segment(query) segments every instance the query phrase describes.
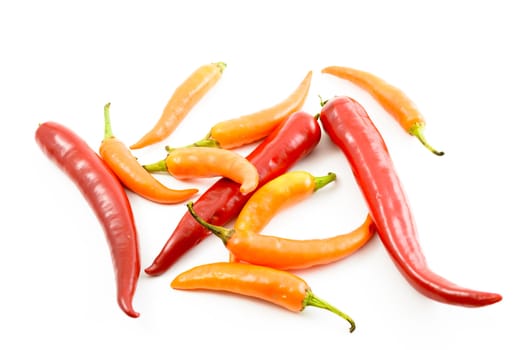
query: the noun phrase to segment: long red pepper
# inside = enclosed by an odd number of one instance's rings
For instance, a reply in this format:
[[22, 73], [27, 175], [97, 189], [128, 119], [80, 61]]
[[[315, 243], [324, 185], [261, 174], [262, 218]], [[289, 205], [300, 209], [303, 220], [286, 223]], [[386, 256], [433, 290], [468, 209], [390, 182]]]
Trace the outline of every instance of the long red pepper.
[[402, 274], [413, 287], [428, 297], [443, 303], [471, 307], [477, 307], [496, 303], [502, 299], [501, 295], [464, 288], [449, 281], [432, 271], [428, 266], [424, 255], [419, 244], [415, 223], [407, 199], [387, 148], [381, 135], [362, 106], [350, 97], [336, 97], [327, 102], [321, 110], [320, 119], [323, 127], [334, 144], [341, 149], [349, 163], [366, 201], [372, 218], [376, 225], [378, 234], [383, 244]]
[[[246, 157], [257, 168], [259, 175], [259, 184], [258, 188], [270, 180], [284, 173], [299, 160], [311, 152], [319, 142], [321, 137], [321, 129], [316, 118], [305, 112], [300, 111], [292, 114], [283, 121], [272, 133]], [[197, 199], [194, 205], [195, 212], [204, 220], [214, 225], [224, 225], [235, 218], [249, 198], [251, 193], [243, 194], [239, 191], [240, 185], [226, 178], [221, 178]], [[187, 251], [193, 247], [210, 234], [210, 231], [200, 225], [190, 214], [186, 212], [154, 261], [145, 271], [148, 275], [160, 275], [168, 269]]]
[[137, 235], [133, 213], [126, 192], [118, 179], [89, 145], [69, 128], [55, 122], [46, 122], [38, 126], [35, 135], [35, 140], [45, 155], [73, 181], [89, 204], [96, 215], [103, 228], [110, 248], [117, 285], [117, 301], [121, 309], [130, 317], [138, 317], [139, 313], [134, 310], [132, 303], [140, 271], [140, 265]]

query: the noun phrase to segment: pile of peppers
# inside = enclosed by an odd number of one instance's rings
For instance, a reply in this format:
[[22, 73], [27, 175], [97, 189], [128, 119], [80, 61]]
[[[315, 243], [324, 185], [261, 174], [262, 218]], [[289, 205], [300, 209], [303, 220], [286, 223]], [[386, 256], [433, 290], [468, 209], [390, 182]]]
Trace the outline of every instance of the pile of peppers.
[[[501, 294], [470, 289], [452, 282], [432, 271], [419, 244], [417, 229], [408, 199], [382, 136], [361, 104], [350, 96], [338, 96], [322, 102], [320, 111], [314, 115], [301, 110], [310, 90], [312, 71], [308, 72], [290, 94], [273, 106], [212, 125], [204, 138], [189, 145], [166, 148], [167, 154], [153, 164], [141, 164], [132, 151], [166, 140], [204, 95], [216, 85], [227, 65], [223, 61], [199, 66], [177, 87], [154, 126], [130, 147], [113, 135], [108, 104], [104, 105], [104, 134], [98, 150], [91, 149], [81, 136], [66, 126], [54, 121], [40, 123], [35, 134], [36, 143], [42, 151], [77, 187], [95, 214], [107, 239], [116, 279], [116, 300], [123, 312], [130, 317], [140, 317], [132, 304], [141, 268], [138, 233], [126, 189], [147, 200], [164, 205], [186, 204], [188, 209], [180, 219], [155, 258], [144, 270], [150, 276], [162, 275], [187, 252], [209, 236], [218, 237], [229, 253], [229, 261], [212, 262], [181, 273], [172, 280], [171, 287], [180, 290], [219, 290], [261, 299], [294, 312], [302, 311], [308, 305], [328, 310], [348, 321], [351, 333], [356, 327], [353, 319], [313, 293], [308, 283], [293, 272], [343, 259], [361, 248], [376, 234], [404, 278], [421, 294], [437, 302], [466, 307], [480, 307], [500, 302]], [[283, 209], [308, 198], [334, 181], [337, 174], [314, 175], [306, 171], [289, 171], [291, 167], [315, 150], [324, 132], [343, 154], [368, 206], [368, 214], [361, 225], [353, 230], [321, 239], [294, 240], [262, 233], [266, 225]], [[365, 90], [398, 122], [401, 128], [438, 157], [445, 154], [429, 145], [423, 134], [425, 120], [416, 106], [404, 92], [371, 73], [348, 67], [329, 66], [320, 71], [345, 80]], [[165, 172], [179, 179], [220, 177], [202, 194], [195, 188], [169, 188], [154, 178], [153, 172]], [[251, 153], [244, 157], [235, 151], [238, 147], [255, 144]], [[233, 228], [224, 227], [233, 220]]]

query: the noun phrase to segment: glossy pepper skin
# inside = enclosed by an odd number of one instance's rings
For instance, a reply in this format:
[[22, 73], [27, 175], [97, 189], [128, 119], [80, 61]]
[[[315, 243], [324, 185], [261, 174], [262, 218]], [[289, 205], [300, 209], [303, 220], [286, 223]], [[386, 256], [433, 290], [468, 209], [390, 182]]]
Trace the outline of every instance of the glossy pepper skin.
[[306, 199], [322, 188], [336, 180], [336, 174], [331, 172], [323, 176], [314, 176], [309, 172], [302, 170], [289, 171], [273, 179], [253, 193], [240, 212], [234, 224], [234, 230], [246, 233], [260, 233], [269, 222], [281, 211]]
[[362, 106], [350, 97], [337, 97], [328, 101], [323, 107], [320, 114], [320, 121], [333, 143], [341, 149], [349, 163], [366, 201], [381, 240], [400, 272], [414, 288], [427, 297], [443, 303], [469, 307], [478, 307], [495, 303], [503, 298], [498, 294], [468, 289], [453, 283], [438, 275], [429, 268], [419, 243], [415, 222], [404, 191], [387, 148], [381, 135]]
[[429, 150], [434, 154], [440, 156], [444, 155], [444, 152], [435, 150], [427, 141], [423, 133], [426, 123], [425, 118], [411, 99], [400, 89], [371, 73], [349, 67], [335, 66], [324, 67], [323, 72], [347, 80], [359, 86], [373, 96], [373, 97], [397, 122], [408, 134], [414, 136]]
[[117, 302], [121, 309], [130, 317], [138, 317], [139, 313], [134, 310], [132, 303], [140, 271], [140, 261], [137, 235], [133, 213], [128, 198], [122, 185], [117, 177], [88, 144], [70, 129], [56, 122], [46, 122], [38, 126], [35, 135], [35, 140], [45, 155], [73, 181], [91, 207], [103, 228], [109, 245], [117, 284]]
[[[259, 183], [258, 188], [270, 180], [284, 173], [293, 165], [312, 151], [321, 139], [321, 128], [316, 118], [306, 112], [300, 111], [292, 114], [287, 118], [246, 157], [257, 168], [259, 175]], [[234, 219], [239, 213], [251, 195], [239, 192], [240, 185], [227, 178], [221, 178], [196, 200], [194, 207], [195, 212], [204, 220], [215, 225], [224, 225]], [[145, 271], [148, 275], [160, 275], [172, 266], [183, 254], [196, 245], [206, 237], [210, 235], [210, 231], [203, 227], [187, 212], [183, 216], [160, 252], [153, 262]]]
[[348, 321], [350, 325], [349, 331], [353, 332], [356, 327], [354, 320], [346, 314], [315, 295], [307, 282], [298, 276], [288, 272], [268, 267], [241, 263], [217, 262], [197, 266], [178, 275], [172, 280], [171, 285], [172, 289], [189, 290], [205, 290], [226, 292], [256, 298], [276, 305], [293, 312], [301, 312], [308, 306], [312, 306], [330, 311]]
[[221, 77], [226, 65], [224, 62], [215, 62], [200, 66], [187, 77], [176, 89], [167, 103], [161, 115], [152, 129], [142, 136], [140, 140], [130, 146], [130, 149], [139, 149], [159, 142], [169, 137], [194, 107], [217, 83]]
[[110, 103], [104, 106], [105, 126], [105, 135], [99, 147], [99, 154], [108, 167], [112, 170], [126, 188], [148, 200], [162, 204], [175, 204], [180, 203], [189, 199], [197, 193], [198, 189], [192, 188], [179, 190], [166, 187], [146, 170], [140, 164], [127, 146], [121, 140], [114, 136], [111, 128], [109, 112]]
[[212, 147], [195, 147], [191, 146], [179, 148], [169, 148], [169, 152], [166, 158], [157, 162], [142, 166], [148, 171], [156, 172], [154, 171], [166, 172], [178, 179], [183, 180], [199, 178], [207, 178], [220, 176], [228, 178], [240, 184], [240, 190], [243, 194], [251, 192], [257, 188], [259, 177], [258, 171], [252, 163], [240, 154], [234, 151], [230, 150]]
[[208, 136], [204, 140], [196, 143], [197, 145], [211, 141], [217, 143], [218, 146], [224, 149], [231, 149], [236, 148], [259, 141], [266, 137], [286, 118], [291, 114], [300, 110], [307, 98], [311, 83], [312, 75], [312, 71], [309, 71], [293, 92], [282, 101], [270, 107], [232, 119], [222, 121], [214, 125], [211, 129]]
[[374, 226], [369, 215], [361, 226], [348, 233], [321, 239], [308, 239], [304, 240], [288, 239], [283, 237], [267, 235], [261, 235], [251, 231], [246, 232], [241, 230], [229, 229], [219, 226], [206, 224], [193, 210], [191, 201], [186, 205], [193, 217], [202, 225], [207, 228], [215, 235], [221, 239], [232, 256], [231, 261], [241, 261], [256, 265], [262, 265], [281, 270], [291, 270], [304, 269], [319, 265], [328, 264], [347, 257], [362, 247], [372, 236], [374, 232]]
[[[324, 176], [320, 176], [316, 177], [305, 171], [297, 170], [287, 172], [273, 179], [253, 193], [242, 209], [234, 223], [234, 230], [254, 234], [259, 234], [270, 221], [282, 210], [304, 200], [315, 192], [336, 180], [336, 174], [330, 173]], [[239, 261], [234, 255], [230, 253], [230, 261]]]

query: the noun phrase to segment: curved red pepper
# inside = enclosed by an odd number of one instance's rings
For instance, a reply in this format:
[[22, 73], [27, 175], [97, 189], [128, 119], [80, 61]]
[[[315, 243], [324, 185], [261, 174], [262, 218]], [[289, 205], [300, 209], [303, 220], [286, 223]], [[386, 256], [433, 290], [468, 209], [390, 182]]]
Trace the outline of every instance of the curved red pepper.
[[337, 97], [325, 104], [321, 110], [320, 119], [323, 127], [331, 139], [343, 152], [349, 163], [366, 201], [371, 215], [376, 225], [379, 237], [400, 271], [412, 286], [428, 297], [443, 303], [474, 307], [494, 304], [503, 298], [498, 294], [466, 289], [447, 280], [433, 272], [428, 266], [419, 244], [414, 220], [405, 195], [387, 148], [381, 135], [361, 105], [350, 97]]
[[[270, 180], [284, 173], [299, 160], [311, 152], [319, 142], [321, 137], [321, 129], [317, 120], [312, 115], [300, 111], [292, 114], [286, 119], [261, 143], [246, 157], [257, 167], [259, 175], [259, 184], [258, 188]], [[249, 198], [251, 193], [245, 195], [241, 194], [239, 189], [240, 185], [226, 178], [222, 178], [200, 196], [194, 205], [194, 210], [201, 218], [214, 225], [224, 225], [235, 218]], [[173, 265], [182, 255], [210, 234], [210, 232], [193, 219], [190, 214], [186, 212], [154, 261], [145, 271], [148, 275], [160, 275]]]
[[47, 122], [40, 125], [34, 135], [37, 143], [45, 155], [59, 167], [76, 185], [95, 213], [104, 230], [110, 249], [116, 278], [117, 290], [117, 300], [121, 309], [130, 317], [138, 317], [139, 313], [135, 311], [132, 305], [132, 301], [140, 271], [140, 264], [136, 229], [133, 215], [127, 195], [121, 183], [114, 174], [94, 151], [74, 132], [62, 125], [54, 122]]

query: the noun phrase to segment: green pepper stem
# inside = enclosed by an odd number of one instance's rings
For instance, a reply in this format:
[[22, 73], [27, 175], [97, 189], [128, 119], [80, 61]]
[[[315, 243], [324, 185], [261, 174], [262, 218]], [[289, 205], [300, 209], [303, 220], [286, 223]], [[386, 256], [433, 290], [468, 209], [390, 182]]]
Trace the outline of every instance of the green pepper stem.
[[409, 134], [416, 137], [426, 148], [436, 155], [441, 156], [445, 154], [444, 152], [435, 150], [427, 141], [423, 134], [424, 124], [422, 123], [415, 123], [408, 131]]
[[[219, 142], [213, 139], [208, 135], [202, 139], [198, 141], [183, 147], [181, 148], [198, 147], [205, 147], [216, 148], [220, 148], [220, 146]], [[168, 145], [164, 147], [167, 152], [170, 152], [178, 148], [172, 147]]]
[[216, 236], [222, 240], [225, 246], [232, 235], [233, 235], [234, 231], [233, 229], [229, 229], [224, 227], [211, 224], [207, 222], [197, 215], [193, 208], [193, 202], [187, 202], [187, 207], [192, 217], [201, 225], [205, 228], [209, 230]]
[[206, 137], [202, 139], [187, 146], [188, 147], [207, 147], [218, 148], [220, 147], [219, 142], [209, 137]]
[[314, 191], [316, 191], [322, 188], [328, 184], [336, 180], [336, 174], [332, 172], [329, 172], [327, 175], [323, 176], [319, 176], [314, 178], [315, 184]]
[[157, 162], [145, 165], [143, 165], [141, 166], [149, 172], [168, 172], [168, 171], [165, 158], [164, 159]]
[[227, 66], [228, 65], [224, 62], [220, 61], [221, 62], [215, 62], [214, 64], [220, 69], [221, 73], [222, 73]]
[[329, 100], [326, 99], [324, 100], [321, 95], [318, 94], [318, 97], [320, 101], [320, 106], [322, 107], [326, 105]]
[[303, 305], [304, 307], [308, 306], [312, 306], [328, 310], [341, 317], [348, 321], [351, 325], [350, 330], [351, 334], [355, 330], [356, 326], [354, 320], [346, 314], [341, 311], [330, 304], [314, 295], [311, 290], [307, 290], [307, 294], [304, 300]]
[[[329, 100], [324, 100], [321, 95], [318, 95], [318, 97], [320, 101], [320, 106], [323, 107], [326, 105]], [[319, 112], [315, 114], [314, 117], [315, 120], [319, 120], [320, 118], [320, 112]]]
[[114, 137], [111, 126], [110, 116], [109, 112], [110, 104], [109, 101], [104, 107], [104, 118], [105, 122], [104, 135], [104, 140]]

